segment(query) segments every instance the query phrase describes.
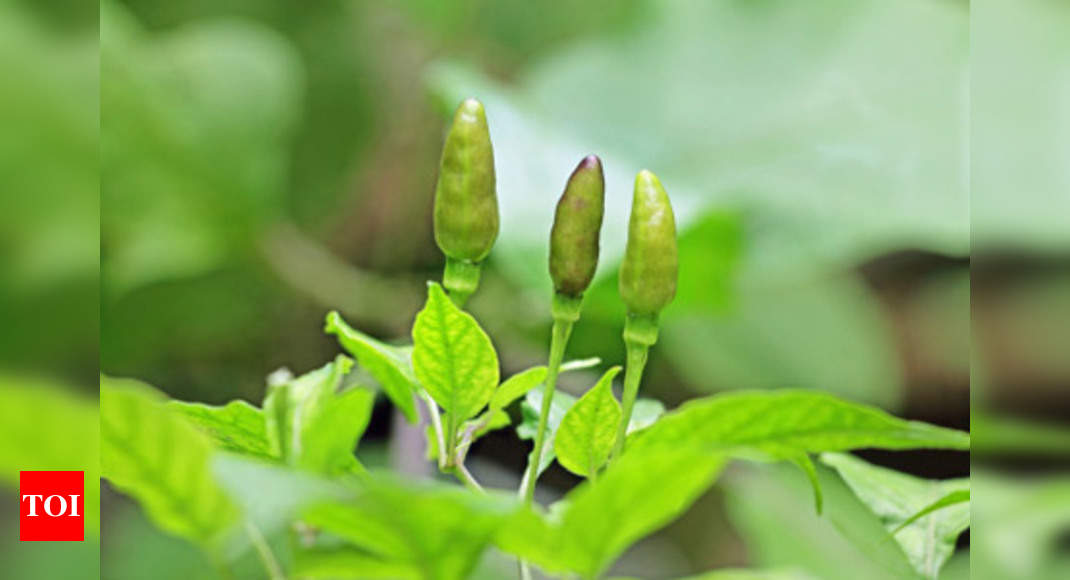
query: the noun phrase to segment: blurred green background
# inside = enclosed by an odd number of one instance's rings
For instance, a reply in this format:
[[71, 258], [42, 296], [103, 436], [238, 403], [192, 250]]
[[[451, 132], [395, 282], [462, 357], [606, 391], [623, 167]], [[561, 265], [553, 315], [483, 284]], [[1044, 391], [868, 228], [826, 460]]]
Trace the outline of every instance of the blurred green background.
[[463, 96], [476, 95], [486, 104], [496, 146], [503, 225], [487, 286], [472, 308], [497, 335], [510, 368], [541, 358], [547, 317], [546, 239], [554, 201], [576, 159], [592, 151], [606, 159], [608, 195], [602, 266], [575, 352], [615, 359], [621, 314], [613, 282], [634, 171], [649, 166], [663, 177], [678, 209], [683, 248], [681, 295], [671, 310], [659, 359], [665, 380], [651, 382], [668, 397], [729, 388], [811, 387], [962, 424], [966, 398], [966, 341], [948, 345], [944, 335], [966, 335], [966, 255], [969, 247], [964, 76], [968, 50], [966, 6], [951, 2], [874, 2], [564, 3], [548, 11], [517, 2], [168, 3], [103, 4], [102, 33], [102, 366], [108, 373], [141, 376], [178, 396], [210, 401], [259, 397], [265, 372], [284, 365], [301, 371], [320, 363], [336, 349], [319, 331], [323, 311], [332, 306], [389, 339], [403, 335], [418, 304], [421, 281], [438, 275], [442, 259], [431, 241], [429, 210], [445, 115]]
[[[1065, 77], [1067, 6], [1051, 0], [1016, 3], [921, 0], [521, 1], [105, 0], [97, 11], [67, 0], [2, 4], [0, 65], [16, 82], [2, 92], [4, 189], [32, 194], [4, 197], [4, 357], [79, 384], [94, 384], [96, 369], [146, 380], [179, 399], [220, 403], [236, 397], [259, 402], [267, 373], [284, 366], [300, 373], [320, 365], [340, 350], [321, 330], [328, 308], [385, 340], [403, 340], [422, 298], [424, 280], [440, 277], [443, 260], [431, 236], [431, 198], [445, 123], [456, 102], [471, 95], [485, 102], [496, 152], [503, 230], [471, 309], [494, 338], [507, 374], [544, 360], [549, 328], [548, 232], [554, 204], [574, 163], [590, 152], [605, 160], [608, 197], [601, 266], [569, 351], [615, 363], [623, 360], [615, 270], [623, 245], [632, 175], [644, 166], [658, 173], [674, 201], [681, 234], [681, 289], [665, 320], [643, 390], [672, 406], [690, 397], [728, 389], [799, 387], [825, 390], [909, 417], [961, 428], [970, 426], [970, 376], [992, 408], [1057, 420], [1070, 414], [1067, 328], [1069, 99]], [[775, 554], [777, 522], [761, 517], [759, 489], [786, 499], [769, 508], [823, 546], [822, 569], [854, 579], [859, 549], [834, 539], [833, 529], [789, 499], [806, 490], [788, 474], [740, 472], [699, 503], [686, 517], [624, 559], [620, 572], [660, 577], [729, 564], [802, 564], [812, 553]], [[133, 506], [104, 490], [104, 577], [198, 577], [205, 569], [185, 546], [153, 532]], [[422, 460], [385, 404], [377, 412], [361, 459], [418, 473]], [[506, 432], [473, 449], [473, 468], [492, 485], [513, 486], [526, 447]], [[868, 459], [931, 478], [966, 475], [970, 459], [958, 454], [867, 455]], [[557, 468], [547, 474], [545, 494], [560, 493], [575, 481]], [[563, 388], [582, 390], [591, 378], [578, 373]]]

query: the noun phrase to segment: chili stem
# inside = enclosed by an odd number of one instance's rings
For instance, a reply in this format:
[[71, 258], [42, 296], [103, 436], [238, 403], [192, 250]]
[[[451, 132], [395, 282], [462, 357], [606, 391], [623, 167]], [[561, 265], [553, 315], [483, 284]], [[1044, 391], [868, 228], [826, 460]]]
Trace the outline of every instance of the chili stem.
[[613, 451], [611, 457], [611, 461], [617, 457], [623, 450], [631, 417], [638, 392], [642, 376], [647, 360], [649, 349], [657, 341], [658, 329], [658, 315], [629, 315], [625, 322], [623, 337], [625, 342], [627, 363], [625, 373], [622, 407], [622, 419]]
[[573, 321], [557, 319], [553, 324], [549, 361], [535, 441], [535, 445], [528, 468], [523, 494], [524, 500], [528, 506], [532, 503], [547, 433], [549, 416], [557, 379], [567, 343], [573, 326]]
[[617, 437], [611, 458], [615, 459], [622, 451], [627, 434], [627, 430], [637, 396], [642, 374], [646, 363], [649, 348], [645, 345], [627, 341], [626, 347], [627, 353], [627, 364], [625, 374], [622, 404], [622, 418], [619, 428]]

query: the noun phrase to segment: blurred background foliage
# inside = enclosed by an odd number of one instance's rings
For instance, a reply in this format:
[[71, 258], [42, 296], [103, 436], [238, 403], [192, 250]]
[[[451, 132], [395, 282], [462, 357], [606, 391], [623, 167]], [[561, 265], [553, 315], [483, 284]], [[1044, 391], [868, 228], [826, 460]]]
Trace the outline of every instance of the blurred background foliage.
[[[507, 374], [543, 360], [549, 324], [546, 244], [554, 202], [577, 159], [590, 152], [603, 156], [607, 173], [607, 212], [601, 264], [571, 354], [623, 360], [615, 273], [634, 172], [645, 166], [659, 173], [673, 198], [681, 227], [681, 280], [643, 389], [671, 405], [698, 394], [738, 388], [812, 387], [885, 407], [901, 415], [958, 427], [968, 427], [970, 377], [985, 395], [978, 408], [1060, 420], [1070, 414], [1067, 285], [1070, 127], [1068, 57], [1066, 2], [775, 0], [462, 1], [104, 0], [99, 12], [83, 2], [6, 0], [0, 6], [0, 69], [11, 81], [1, 93], [0, 166], [9, 195], [3, 196], [3, 358], [91, 386], [98, 369], [151, 382], [177, 398], [218, 403], [237, 397], [259, 402], [266, 373], [283, 366], [304, 372], [332, 358], [339, 347], [322, 333], [322, 314], [331, 307], [383, 339], [404, 340], [427, 279], [440, 276], [442, 259], [431, 238], [431, 198], [446, 115], [463, 96], [485, 101], [496, 150], [503, 228], [472, 310], [495, 338]], [[862, 510], [844, 506], [838, 524], [806, 512], [805, 484], [777, 471], [740, 471], [665, 532], [639, 545], [621, 564], [627, 574], [680, 574], [724, 564], [797, 565], [819, 573], [856, 569], [860, 549], [830, 532], [873, 527]], [[205, 569], [182, 543], [153, 534], [136, 509], [105, 491], [105, 559], [114, 578], [199, 576]], [[523, 449], [513, 436], [490, 436], [473, 451], [474, 467], [490, 485], [512, 486]], [[362, 460], [405, 467], [406, 433], [384, 407], [376, 414]], [[965, 457], [925, 453], [866, 458], [926, 477], [962, 476], [970, 470]], [[987, 566], [1054, 578], [1066, 565], [1047, 551]], [[791, 552], [777, 541], [787, 519], [820, 550]], [[997, 454], [989, 467], [1050, 471], [1046, 461], [1010, 461]], [[1042, 545], [1057, 548], [1062, 528], [1046, 519]], [[575, 482], [556, 468], [547, 477], [551, 494]], [[993, 474], [988, 490], [1012, 490], [1020, 482]], [[948, 578], [969, 577], [960, 554], [944, 572]], [[579, 372], [562, 386], [576, 392], [593, 381]], [[182, 562], [181, 566], [142, 568], [147, 561]], [[1050, 501], [1065, 507], [1056, 479]]]
[[[964, 344], [929, 360], [929, 346], [966, 329], [965, 272], [969, 238], [965, 116], [967, 9], [954, 2], [857, 3], [829, 1], [806, 7], [777, 2], [564, 3], [550, 11], [518, 2], [321, 2], [312, 7], [284, 2], [105, 2], [102, 11], [102, 111], [111, 121], [103, 127], [102, 362], [110, 372], [142, 376], [175, 393], [210, 401], [259, 396], [265, 368], [313, 366], [334, 348], [318, 332], [322, 309], [335, 306], [389, 339], [402, 335], [418, 303], [419, 282], [436, 274], [442, 261], [430, 240], [429, 209], [444, 116], [462, 96], [477, 95], [487, 104], [497, 156], [503, 232], [491, 261], [490, 288], [472, 304], [477, 314], [505, 337], [508, 363], [515, 367], [539, 359], [546, 323], [545, 245], [554, 200], [575, 158], [596, 151], [606, 160], [608, 197], [602, 268], [576, 348], [592, 355], [617, 342], [621, 314], [613, 272], [623, 244], [630, 176], [646, 165], [660, 172], [671, 191], [682, 226], [681, 296], [668, 313], [658, 387], [670, 399], [721, 389], [796, 386], [825, 389], [893, 409], [932, 414], [931, 396], [953, 402], [933, 414], [961, 425], [967, 389]], [[919, 327], [925, 308], [949, 315], [946, 324]]]

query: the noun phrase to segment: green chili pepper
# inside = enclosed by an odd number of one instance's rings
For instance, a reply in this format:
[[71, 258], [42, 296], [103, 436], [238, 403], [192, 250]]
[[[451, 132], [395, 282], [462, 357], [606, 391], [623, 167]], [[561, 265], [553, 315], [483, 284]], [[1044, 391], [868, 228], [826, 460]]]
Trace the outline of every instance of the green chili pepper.
[[499, 217], [495, 186], [495, 175], [493, 151], [483, 104], [471, 98], [462, 102], [457, 109], [443, 149], [434, 201], [434, 233], [436, 242], [448, 259], [443, 284], [461, 304], [478, 284], [480, 271], [479, 264], [489, 253], [499, 232]]
[[601, 161], [596, 155], [589, 155], [581, 161], [571, 175], [557, 206], [550, 239], [549, 268], [556, 292], [569, 296], [579, 296], [587, 289], [594, 275], [598, 261], [600, 232], [604, 211], [604, 179]]
[[550, 238], [550, 250], [549, 267], [555, 290], [551, 307], [553, 322], [549, 357], [542, 404], [533, 449], [526, 474], [522, 481], [522, 496], [528, 505], [532, 502], [544, 445], [548, 431], [548, 423], [556, 381], [573, 326], [579, 318], [582, 302], [582, 294], [590, 284], [596, 269], [599, 250], [599, 240], [604, 210], [604, 179], [600, 158], [590, 154], [581, 161], [571, 175], [557, 206]]
[[620, 271], [619, 289], [628, 311], [623, 334], [626, 348], [627, 361], [622, 398], [622, 419], [613, 452], [614, 458], [622, 452], [627, 434], [627, 429], [638, 392], [649, 349], [658, 339], [658, 314], [673, 298], [676, 292], [678, 261], [675, 222], [669, 198], [657, 177], [647, 170], [642, 170], [636, 178], [626, 251]]
[[636, 177], [626, 250], [619, 277], [619, 291], [630, 315], [655, 316], [673, 299], [676, 291], [678, 262], [675, 221], [669, 198], [657, 177], [651, 171], [643, 170]]

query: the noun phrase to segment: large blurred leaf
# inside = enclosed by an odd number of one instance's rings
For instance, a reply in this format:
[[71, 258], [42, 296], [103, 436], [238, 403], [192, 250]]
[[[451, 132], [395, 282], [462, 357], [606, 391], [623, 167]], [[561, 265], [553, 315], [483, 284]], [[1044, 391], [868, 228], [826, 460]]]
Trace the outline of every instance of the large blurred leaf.
[[958, 536], [970, 525], [970, 503], [952, 503], [921, 517], [917, 516], [936, 502], [957, 491], [969, 491], [969, 479], [956, 479], [944, 481], [931, 481], [872, 465], [851, 455], [841, 454], [823, 454], [822, 462], [836, 469], [847, 484], [855, 493], [881, 520], [904, 551], [919, 574], [933, 580], [938, 578], [940, 570], [954, 550]]
[[272, 450], [268, 441], [264, 414], [261, 410], [243, 401], [233, 401], [224, 406], [215, 406], [179, 401], [169, 401], [168, 406], [176, 410], [211, 438], [220, 449], [268, 459], [279, 458]]
[[237, 520], [237, 510], [213, 477], [208, 464], [214, 451], [210, 440], [165, 405], [163, 396], [143, 383], [126, 379], [102, 378], [100, 390], [101, 404], [100, 434], [102, 443], [101, 454], [102, 476], [110, 481], [114, 486], [137, 499], [151, 520], [160, 528], [198, 543], [205, 544], [218, 539], [221, 533]]
[[785, 467], [747, 466], [722, 479], [728, 492], [726, 502], [730, 517], [746, 545], [749, 561], [758, 566], [799, 568], [823, 580], [913, 580], [919, 578], [899, 545], [888, 537], [888, 532], [879, 520], [830, 469], [818, 465], [817, 471], [825, 496], [826, 507], [823, 515], [816, 515], [808, 501], [808, 483], [802, 474]]
[[343, 481], [329, 480], [320, 475], [267, 463], [251, 458], [219, 453], [213, 460], [212, 469], [221, 486], [226, 489], [243, 509], [243, 516], [263, 533], [269, 536], [288, 531], [302, 509], [314, 503], [351, 497], [356, 492]]
[[500, 534], [498, 544], [502, 549], [522, 557], [549, 571], [558, 572], [575, 572], [586, 578], [595, 578], [632, 544], [678, 517], [707, 488], [723, 466], [724, 460], [717, 455], [685, 449], [648, 454], [626, 454], [610, 465], [603, 476], [593, 483], [589, 480], [569, 493], [562, 501], [560, 510], [549, 518], [522, 511]]
[[71, 470], [84, 471], [84, 508], [86, 536], [91, 539], [99, 534], [100, 524], [100, 447], [99, 412], [95, 400], [71, 391], [70, 387], [38, 378], [8, 375], [0, 377], [0, 443], [0, 485], [15, 490], [19, 484], [19, 470]]
[[[321, 503], [308, 509], [304, 516], [305, 521], [345, 540], [365, 551], [364, 564], [380, 571], [388, 566], [416, 571], [415, 577], [445, 580], [459, 580], [467, 577], [494, 536], [515, 510], [515, 500], [504, 496], [475, 494], [457, 487], [430, 483], [414, 484], [379, 475], [369, 479], [353, 500]], [[383, 577], [370, 574], [362, 576], [358, 569], [356, 577]], [[357, 561], [349, 557], [349, 564]]]
[[803, 454], [864, 448], [903, 449], [930, 448], [969, 449], [969, 435], [963, 432], [898, 418], [879, 410], [842, 400], [827, 394], [806, 391], [785, 390], [729, 393], [694, 400], [667, 414], [651, 427], [630, 437], [625, 452], [687, 447], [719, 452], [739, 453], [751, 457], [757, 454], [780, 459], [794, 459]]
[[763, 570], [741, 569], [723, 569], [707, 573], [689, 577], [679, 580], [811, 580], [813, 577], [805, 573], [792, 570]]
[[971, 474], [971, 485], [976, 492], [977, 501], [972, 503], [972, 518], [975, 524], [971, 532], [972, 578], [979, 580], [1000, 580], [1006, 578], [1029, 580], [1053, 580], [1065, 578], [1070, 571], [1070, 560], [1062, 543], [1070, 527], [1070, 480], [1065, 473], [1042, 476], [1019, 476], [1013, 477], [988, 470], [974, 469]]
[[655, 13], [633, 34], [581, 43], [538, 64], [509, 90], [471, 70], [451, 65], [438, 66], [428, 76], [432, 92], [448, 105], [475, 94], [486, 103], [498, 166], [502, 235], [495, 249], [497, 263], [520, 279], [547, 285], [540, 265], [558, 186], [578, 157], [595, 151], [605, 160], [607, 193], [603, 264], [612, 265], [622, 252], [631, 178], [643, 166], [656, 170], [673, 198], [679, 224], [686, 230], [714, 204], [744, 210], [750, 260], [768, 266], [796, 268], [863, 259], [901, 248], [920, 248], [962, 255], [969, 250], [969, 228], [966, 181], [966, 59], [968, 55], [968, 12], [961, 4], [925, 0], [893, 2], [844, 0], [698, 3], [679, 1], [656, 3]]

